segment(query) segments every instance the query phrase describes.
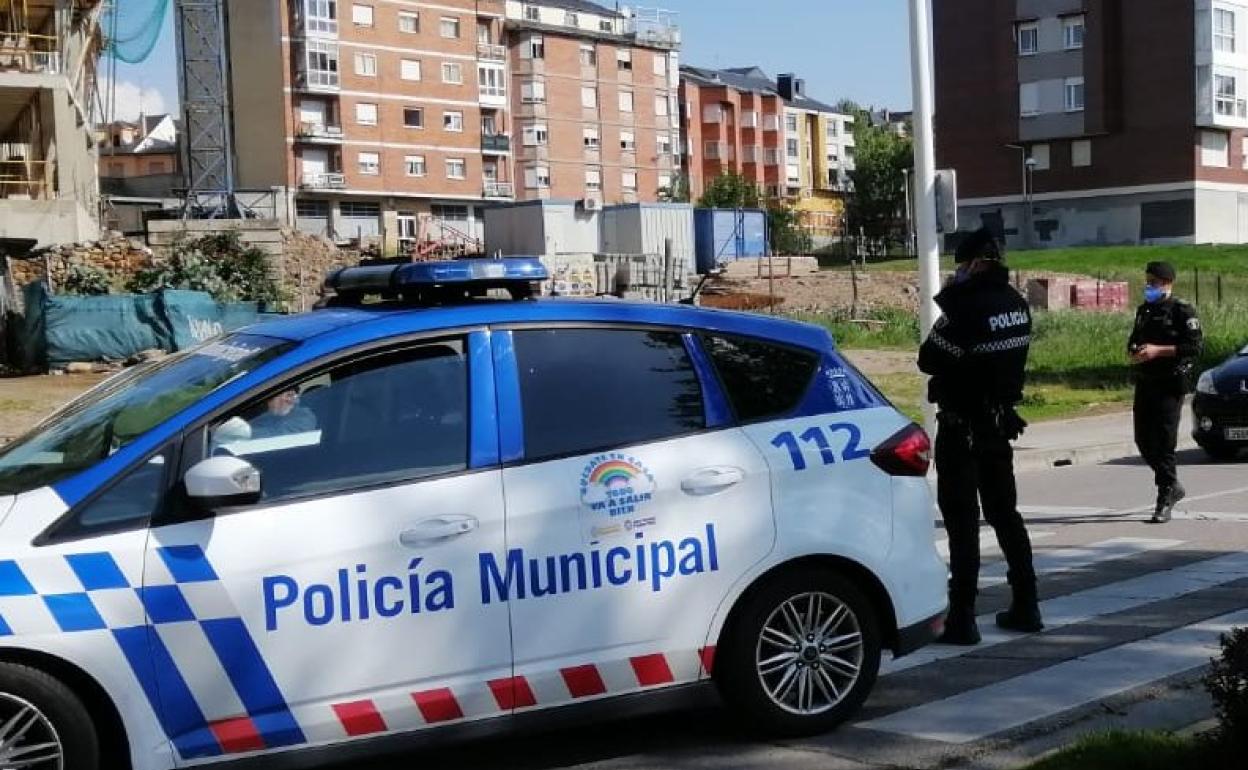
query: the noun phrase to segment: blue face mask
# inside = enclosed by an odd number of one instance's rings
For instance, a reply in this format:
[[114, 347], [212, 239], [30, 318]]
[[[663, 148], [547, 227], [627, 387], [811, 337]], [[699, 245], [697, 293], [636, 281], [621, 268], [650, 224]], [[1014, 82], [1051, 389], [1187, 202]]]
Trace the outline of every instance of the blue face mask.
[[952, 278], [952, 284], [956, 285], [966, 282], [972, 276], [968, 265], [961, 265], [956, 270]]
[[1144, 290], [1144, 297], [1146, 302], [1152, 304], [1165, 299], [1166, 293], [1164, 289], [1154, 286], [1146, 286]]

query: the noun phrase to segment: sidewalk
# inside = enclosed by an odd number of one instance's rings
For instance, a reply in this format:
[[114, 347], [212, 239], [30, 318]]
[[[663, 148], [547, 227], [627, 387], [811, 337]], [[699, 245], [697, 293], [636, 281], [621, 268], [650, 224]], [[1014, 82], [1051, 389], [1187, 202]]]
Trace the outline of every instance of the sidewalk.
[[[1016, 445], [1016, 469], [1020, 473], [1070, 465], [1095, 464], [1138, 454], [1133, 439], [1132, 416], [1130, 410], [1096, 417], [1038, 423], [1030, 426]], [[1182, 450], [1196, 447], [1191, 435], [1191, 411], [1185, 404], [1180, 425], [1178, 449]]]

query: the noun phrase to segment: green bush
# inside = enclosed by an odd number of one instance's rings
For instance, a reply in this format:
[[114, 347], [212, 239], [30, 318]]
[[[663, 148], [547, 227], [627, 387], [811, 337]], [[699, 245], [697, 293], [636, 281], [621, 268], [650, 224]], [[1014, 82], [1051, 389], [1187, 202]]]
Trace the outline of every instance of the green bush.
[[98, 296], [107, 295], [112, 292], [112, 284], [109, 275], [105, 270], [91, 265], [81, 264], [71, 264], [64, 279], [57, 288], [60, 293], [69, 295], [86, 296]]
[[1213, 661], [1210, 672], [1205, 676], [1204, 683], [1213, 700], [1215, 712], [1219, 722], [1219, 737], [1228, 756], [1248, 756], [1248, 628], [1241, 628], [1221, 637], [1222, 656]]
[[128, 285], [128, 290], [135, 293], [146, 293], [166, 288], [202, 291], [223, 302], [256, 301], [271, 307], [281, 303], [283, 296], [280, 286], [270, 273], [266, 254], [256, 247], [244, 245], [236, 232], [202, 236], [189, 240], [180, 240], [173, 245], [170, 258], [161, 264], [139, 272]]

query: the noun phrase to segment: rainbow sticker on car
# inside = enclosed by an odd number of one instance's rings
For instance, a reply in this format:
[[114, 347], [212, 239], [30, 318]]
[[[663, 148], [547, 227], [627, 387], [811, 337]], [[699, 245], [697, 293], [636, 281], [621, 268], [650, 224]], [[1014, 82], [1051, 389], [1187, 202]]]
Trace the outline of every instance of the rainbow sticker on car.
[[587, 542], [594, 544], [611, 537], [635, 533], [656, 523], [656, 516], [646, 514], [644, 510], [653, 500], [657, 487], [654, 476], [640, 460], [635, 457], [619, 453], [606, 453], [594, 457], [586, 464], [580, 476], [581, 518]]

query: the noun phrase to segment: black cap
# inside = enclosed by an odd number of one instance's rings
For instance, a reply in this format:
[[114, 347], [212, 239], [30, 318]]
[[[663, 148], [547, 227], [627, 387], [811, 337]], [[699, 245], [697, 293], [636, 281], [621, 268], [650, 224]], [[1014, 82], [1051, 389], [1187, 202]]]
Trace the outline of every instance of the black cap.
[[1177, 274], [1174, 267], [1170, 263], [1162, 261], [1155, 261], [1148, 263], [1146, 269], [1146, 274], [1166, 282], [1172, 283], [1176, 280]]
[[992, 260], [1001, 260], [1003, 255], [1000, 246], [993, 232], [984, 226], [963, 239], [956, 250], [955, 261], [958, 264], [968, 263], [977, 258]]

